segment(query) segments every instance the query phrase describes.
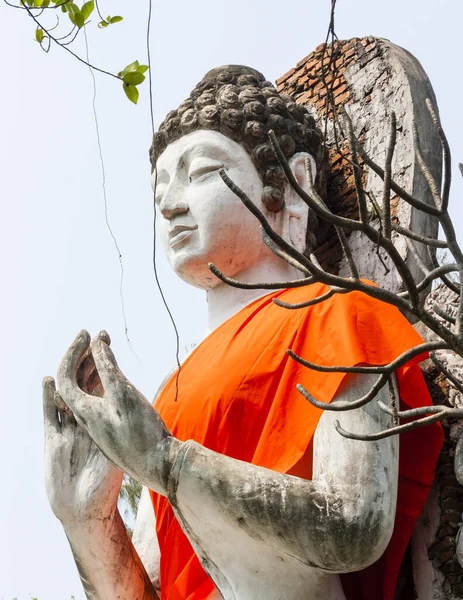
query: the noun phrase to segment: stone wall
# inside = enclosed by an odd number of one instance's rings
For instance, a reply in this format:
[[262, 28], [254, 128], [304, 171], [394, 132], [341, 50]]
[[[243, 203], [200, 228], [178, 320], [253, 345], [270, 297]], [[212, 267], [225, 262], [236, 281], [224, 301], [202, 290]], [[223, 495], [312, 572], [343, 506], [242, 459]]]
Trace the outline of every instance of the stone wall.
[[[326, 135], [332, 169], [328, 184], [328, 203], [333, 211], [344, 216], [357, 216], [355, 188], [347, 144], [339, 133], [335, 134], [334, 122], [339, 123], [341, 106], [348, 112], [353, 122], [356, 134], [373, 160], [383, 166], [387, 149], [390, 112], [395, 111], [398, 125], [396, 151], [393, 163], [393, 170], [396, 181], [417, 197], [432, 202], [427, 185], [416, 163], [411, 121], [416, 118], [420, 124], [420, 135], [423, 154], [438, 182], [441, 175], [441, 148], [425, 105], [425, 99], [429, 97], [437, 109], [432, 86], [418, 61], [404, 50], [385, 40], [369, 37], [337, 42], [334, 57], [330, 65], [331, 46], [324, 52], [325, 45], [321, 45], [286, 74], [277, 80], [278, 91], [294, 98], [309, 109]], [[353, 233], [350, 240], [354, 255], [358, 256], [362, 275], [394, 290], [400, 290], [400, 282], [392, 265], [388, 265], [389, 271], [378, 269], [379, 260], [375, 249], [361, 234]], [[437, 223], [431, 218], [392, 198], [395, 219], [403, 225], [430, 236], [437, 235]], [[322, 223], [319, 237], [318, 258], [327, 269], [344, 271], [346, 266], [340, 263], [341, 255], [334, 230]], [[364, 175], [364, 185], [380, 206], [382, 195], [382, 181], [367, 168]], [[402, 238], [395, 235], [395, 244], [418, 279], [419, 273]], [[327, 93], [332, 95], [335, 111], [327, 110]], [[424, 251], [421, 259], [428, 260]]]

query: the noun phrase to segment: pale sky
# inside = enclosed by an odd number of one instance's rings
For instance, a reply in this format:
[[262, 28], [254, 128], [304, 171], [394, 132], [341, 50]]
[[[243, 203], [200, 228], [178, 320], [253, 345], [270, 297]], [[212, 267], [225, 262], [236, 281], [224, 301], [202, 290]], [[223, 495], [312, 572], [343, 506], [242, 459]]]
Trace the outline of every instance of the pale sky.
[[[92, 109], [92, 82], [88, 69], [56, 46], [46, 55], [34, 41], [34, 25], [26, 14], [0, 2], [2, 77], [0, 101], [0, 226], [2, 343], [1, 348], [3, 418], [0, 422], [0, 451], [3, 487], [0, 497], [1, 532], [0, 557], [0, 599], [68, 600], [73, 593], [80, 600], [84, 596], [64, 533], [48, 506], [43, 483], [41, 381], [43, 375], [54, 375], [62, 355], [77, 332], [84, 327], [94, 334], [105, 327], [112, 336], [113, 348], [123, 371], [147, 397], [152, 397], [160, 381], [175, 362], [175, 339], [153, 279], [152, 261], [152, 197], [149, 180], [150, 125], [147, 82], [142, 86], [139, 106], [130, 105], [116, 80], [97, 74], [97, 107], [106, 172], [109, 218], [122, 252], [125, 273], [124, 294], [129, 333], [138, 361], [125, 340], [119, 293], [120, 270], [117, 254], [105, 224], [100, 168]], [[227, 63], [249, 64], [274, 81], [325, 39], [331, 0], [284, 3], [273, 0], [208, 0], [165, 2], [153, 1], [152, 50], [156, 123], [171, 109], [177, 107], [208, 69]], [[390, 0], [386, 3], [369, 0], [338, 0], [337, 31], [340, 38], [371, 35], [387, 38], [411, 51], [421, 62], [431, 79], [454, 155], [452, 210], [459, 232], [463, 231], [462, 182], [456, 168], [457, 159], [463, 161], [461, 106], [461, 24], [463, 20], [462, 0]], [[146, 26], [148, 2], [99, 1], [104, 13], [124, 15], [125, 21], [103, 31], [91, 23], [88, 36], [92, 63], [115, 73], [135, 59], [146, 62]], [[160, 278], [180, 331], [182, 352], [200, 339], [205, 325], [205, 296], [176, 280], [159, 254]], [[84, 56], [83, 39], [76, 43], [76, 52]]]

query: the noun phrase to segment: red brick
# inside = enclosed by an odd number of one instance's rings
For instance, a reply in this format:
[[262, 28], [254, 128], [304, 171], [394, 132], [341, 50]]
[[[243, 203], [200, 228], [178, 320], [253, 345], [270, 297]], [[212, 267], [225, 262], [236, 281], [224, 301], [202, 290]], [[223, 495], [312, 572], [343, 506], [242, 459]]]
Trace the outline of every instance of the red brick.
[[355, 56], [355, 48], [353, 47], [350, 48], [345, 52], [343, 54], [346, 61], [350, 58]]
[[293, 68], [292, 69], [282, 76], [276, 81], [277, 85], [279, 85], [284, 82], [296, 72], [296, 70], [297, 69]]
[[311, 72], [316, 72], [320, 70], [321, 68], [320, 59], [314, 57], [311, 61], [306, 64], [306, 71], [310, 73]]
[[301, 76], [301, 71], [299, 70], [295, 70], [295, 73], [286, 80], [285, 83], [287, 85], [291, 84], [298, 81]]
[[344, 83], [344, 84], [340, 86], [333, 92], [336, 99], [341, 93], [342, 94], [348, 90], [348, 86], [347, 83]]
[[337, 105], [342, 104], [348, 101], [350, 95], [349, 91], [346, 91], [346, 92], [340, 95], [335, 98], [335, 104]]
[[311, 53], [302, 59], [296, 64], [296, 68], [298, 68], [302, 66], [306, 63], [313, 58], [314, 52], [311, 52]]
[[304, 104], [311, 100], [313, 96], [313, 90], [310, 88], [295, 99], [298, 104]]

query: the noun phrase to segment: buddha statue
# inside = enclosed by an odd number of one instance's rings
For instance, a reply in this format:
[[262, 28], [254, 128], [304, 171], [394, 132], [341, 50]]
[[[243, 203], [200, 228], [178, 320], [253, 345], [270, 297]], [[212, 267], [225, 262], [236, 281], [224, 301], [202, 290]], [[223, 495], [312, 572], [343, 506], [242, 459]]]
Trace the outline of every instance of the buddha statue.
[[[186, 282], [206, 291], [208, 306], [208, 334], [164, 384], [153, 405], [129, 382], [118, 367], [106, 332], [91, 341], [87, 331], [80, 332], [65, 355], [58, 371], [58, 392], [52, 377], [44, 380], [46, 483], [51, 507], [66, 532], [87, 597], [93, 600], [146, 600], [159, 597], [169, 600], [310, 600], [354, 600], [393, 597], [398, 571], [415, 522], [427, 495], [439, 447], [439, 433], [427, 433], [422, 456], [410, 451], [405, 465], [397, 436], [370, 443], [340, 437], [333, 424], [337, 418], [344, 429], [372, 433], [387, 428], [390, 417], [373, 402], [340, 415], [312, 407], [295, 389], [298, 382], [323, 402], [356, 400], [370, 390], [374, 376], [311, 372], [288, 356], [287, 348], [309, 360], [323, 364], [366, 365], [391, 360], [421, 340], [398, 310], [357, 292], [337, 296], [311, 307], [290, 311], [272, 302], [276, 298], [292, 304], [319, 297], [327, 290], [323, 284], [297, 285], [303, 274], [293, 265], [271, 251], [262, 238], [257, 220], [220, 178], [222, 169], [265, 215], [273, 230], [300, 252], [316, 245], [317, 219], [288, 184], [269, 143], [268, 132], [273, 130], [300, 186], [307, 190], [305, 162], [309, 158], [320, 195], [325, 190], [326, 158], [321, 136], [306, 109], [279, 93], [257, 70], [240, 66], [225, 66], [209, 72], [177, 110], [169, 113], [154, 138], [150, 156], [162, 245], [172, 269]], [[132, 543], [116, 507], [123, 471], [146, 486], [142, 513]], [[423, 406], [430, 401], [417, 364], [406, 365], [398, 375], [394, 392], [407, 407]], [[210, 262], [227, 275], [250, 285], [245, 289], [227, 286], [209, 270]], [[377, 399], [389, 404], [388, 386], [379, 389]]]

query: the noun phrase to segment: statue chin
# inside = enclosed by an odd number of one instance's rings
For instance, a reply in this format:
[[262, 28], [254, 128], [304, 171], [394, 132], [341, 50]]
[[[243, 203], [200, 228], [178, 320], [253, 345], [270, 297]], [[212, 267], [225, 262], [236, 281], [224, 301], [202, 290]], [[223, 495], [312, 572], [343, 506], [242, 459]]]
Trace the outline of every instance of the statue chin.
[[178, 277], [188, 284], [199, 289], [206, 291], [210, 290], [221, 284], [220, 280], [212, 273], [208, 267], [208, 259], [202, 256], [197, 256], [185, 252], [180, 255], [174, 256], [169, 256], [169, 264]]

